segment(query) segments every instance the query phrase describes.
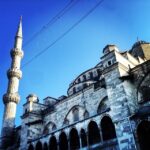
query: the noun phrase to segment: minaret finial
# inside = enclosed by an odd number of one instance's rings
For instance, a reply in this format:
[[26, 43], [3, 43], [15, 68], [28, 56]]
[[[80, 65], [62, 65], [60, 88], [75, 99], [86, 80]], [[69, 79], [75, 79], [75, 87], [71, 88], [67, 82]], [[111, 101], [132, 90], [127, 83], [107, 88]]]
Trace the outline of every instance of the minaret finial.
[[22, 37], [22, 16], [20, 16], [20, 19], [17, 32], [16, 35], [16, 36], [21, 37]]
[[15, 38], [15, 41], [14, 48], [20, 49], [21, 51], [22, 47], [22, 41], [23, 37], [22, 30], [22, 16], [20, 16], [20, 19], [18, 27]]

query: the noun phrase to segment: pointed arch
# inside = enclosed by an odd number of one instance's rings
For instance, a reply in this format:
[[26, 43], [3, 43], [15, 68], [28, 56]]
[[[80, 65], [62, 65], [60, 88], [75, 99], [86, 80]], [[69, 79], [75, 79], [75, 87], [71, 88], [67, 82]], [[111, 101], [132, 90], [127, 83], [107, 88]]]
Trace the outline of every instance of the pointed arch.
[[79, 105], [76, 105], [72, 107], [67, 113], [65, 117], [63, 122], [63, 126], [66, 125], [70, 124], [68, 123], [73, 123], [73, 122], [81, 120], [79, 119], [84, 119], [84, 112], [86, 111], [84, 107]]
[[68, 150], [68, 142], [67, 137], [65, 133], [66, 132], [62, 132], [59, 137], [59, 150]]
[[95, 121], [91, 121], [88, 126], [88, 137], [89, 145], [92, 145], [100, 142], [101, 141], [100, 136], [99, 129], [97, 123]]
[[42, 144], [39, 140], [36, 145], [36, 146], [35, 150], [42, 150]]
[[108, 97], [107, 96], [103, 98], [99, 104], [97, 111], [97, 113], [101, 113], [107, 110], [108, 106], [107, 101], [108, 101]]
[[87, 110], [85, 111], [83, 117], [84, 115], [84, 119], [85, 119], [89, 117], [89, 112]]
[[63, 126], [65, 126], [69, 125], [69, 120], [66, 118], [65, 117], [63, 124]]
[[47, 143], [44, 143], [44, 147], [43, 150], [48, 150], [48, 146]]
[[101, 121], [101, 125], [102, 135], [104, 141], [116, 138], [116, 134], [115, 127], [110, 117], [108, 116], [104, 116]]
[[47, 134], [55, 130], [56, 130], [57, 127], [56, 127], [55, 123], [51, 122], [49, 122], [49, 124], [48, 122], [44, 128], [43, 133], [43, 134]]
[[80, 148], [80, 145], [78, 133], [76, 129], [74, 128], [72, 128], [69, 135], [70, 141], [70, 150], [75, 150]]
[[87, 138], [86, 133], [84, 129], [81, 129], [80, 134], [82, 145], [82, 147], [86, 147], [87, 145]]
[[28, 148], [28, 150], [34, 150], [34, 148], [32, 144], [30, 144]]
[[53, 136], [50, 138], [49, 145], [49, 149], [52, 150], [57, 150], [57, 141], [55, 136]]
[[67, 117], [69, 113], [76, 108], [80, 109], [78, 108], [80, 108], [84, 110], [85, 108], [83, 106], [77, 105], [75, 105], [72, 107], [71, 108], [67, 113], [66, 115]]
[[140, 149], [143, 150], [148, 150], [146, 149], [150, 147], [150, 122], [145, 120], [143, 121], [138, 125], [137, 130], [137, 135], [139, 143]]
[[75, 107], [72, 111], [73, 115], [73, 120], [74, 122], [79, 121], [79, 108]]

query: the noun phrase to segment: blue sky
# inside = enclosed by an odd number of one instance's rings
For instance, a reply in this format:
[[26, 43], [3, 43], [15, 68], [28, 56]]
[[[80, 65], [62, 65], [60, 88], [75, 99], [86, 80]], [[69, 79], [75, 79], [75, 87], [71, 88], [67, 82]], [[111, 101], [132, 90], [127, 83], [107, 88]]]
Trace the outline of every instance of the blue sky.
[[[28, 94], [33, 93], [37, 94], [41, 102], [45, 97], [50, 96], [57, 98], [62, 95], [66, 95], [67, 89], [71, 81], [76, 78], [79, 74], [88, 69], [95, 66], [100, 60], [100, 56], [102, 56], [102, 49], [107, 44], [116, 44], [121, 51], [130, 49], [137, 39], [144, 40], [150, 42], [150, 21], [149, 17], [150, 11], [150, 0], [104, 0], [102, 4], [82, 22], [67, 35], [30, 64], [22, 68], [23, 73], [23, 77], [20, 83], [19, 92], [21, 96], [21, 100], [18, 106], [17, 110], [16, 125], [19, 125], [21, 121], [20, 117], [22, 113], [22, 106], [26, 101]], [[1, 125], [4, 106], [2, 102], [2, 95], [6, 92], [8, 80], [5, 72], [9, 69], [11, 61], [10, 55], [10, 51], [13, 47], [15, 35], [20, 15], [23, 15], [23, 33], [24, 43], [25, 43], [46, 24], [62, 9], [68, 4], [71, 0], [1, 0], [0, 3], [0, 61], [1, 59], [0, 68], [0, 98], [1, 96], [0, 105], [1, 110], [0, 113], [0, 123]], [[22, 66], [38, 53], [54, 41], [76, 22], [100, 0], [79, 0], [72, 8], [54, 23], [48, 26], [45, 26], [45, 29], [29, 43], [23, 46], [23, 49], [25, 54], [22, 62]], [[77, 0], [72, 0], [72, 1], [74, 4]]]

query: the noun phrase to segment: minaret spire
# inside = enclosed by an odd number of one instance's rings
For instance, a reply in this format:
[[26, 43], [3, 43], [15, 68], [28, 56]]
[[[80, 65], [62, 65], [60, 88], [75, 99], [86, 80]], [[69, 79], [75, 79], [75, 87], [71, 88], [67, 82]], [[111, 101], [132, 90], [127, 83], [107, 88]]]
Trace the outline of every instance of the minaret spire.
[[18, 27], [15, 38], [14, 48], [21, 49], [22, 49], [22, 40], [23, 36], [22, 31], [22, 17], [21, 15]]
[[12, 140], [14, 135], [15, 123], [16, 111], [17, 105], [20, 99], [19, 93], [18, 92], [19, 84], [19, 80], [20, 80], [22, 76], [22, 71], [21, 73], [20, 66], [21, 60], [23, 56], [22, 45], [22, 37], [23, 39], [22, 32], [22, 18], [21, 16], [18, 28], [16, 33], [14, 47], [10, 52], [12, 60], [10, 69], [7, 72], [8, 82], [8, 86], [6, 94], [4, 94], [3, 98], [3, 102], [5, 106], [4, 111], [2, 128], [1, 137], [1, 145], [0, 145], [2, 149], [6, 149], [13, 144], [13, 140]]
[[22, 37], [22, 16], [20, 16], [20, 21], [18, 27], [18, 29], [16, 33], [16, 36], [21, 37]]

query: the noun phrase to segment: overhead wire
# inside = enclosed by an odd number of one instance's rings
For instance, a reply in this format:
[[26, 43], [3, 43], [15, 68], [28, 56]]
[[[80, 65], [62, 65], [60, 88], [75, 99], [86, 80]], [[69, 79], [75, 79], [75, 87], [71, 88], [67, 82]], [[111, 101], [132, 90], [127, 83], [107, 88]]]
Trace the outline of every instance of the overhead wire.
[[48, 23], [43, 26], [42, 27], [41, 29], [34, 34], [32, 35], [34, 36], [30, 36], [32, 37], [28, 39], [25, 43], [24, 45], [23, 43], [23, 47], [25, 47], [31, 42], [39, 35], [45, 30], [54, 24], [57, 20], [61, 19], [64, 15], [72, 9], [80, 0], [70, 0], [69, 3], [66, 4], [64, 8], [63, 8], [53, 17], [48, 21]]
[[23, 68], [28, 65], [37, 58], [44, 53], [50, 49], [48, 48], [51, 48], [53, 46], [59, 41], [63, 38], [69, 33], [77, 26], [84, 20], [97, 8], [99, 7], [97, 6], [100, 6], [104, 0], [101, 0], [99, 1], [86, 13], [76, 22], [68, 29], [55, 40], [49, 45], [41, 51], [38, 53], [28, 61], [24, 64], [23, 64], [22, 68]]

